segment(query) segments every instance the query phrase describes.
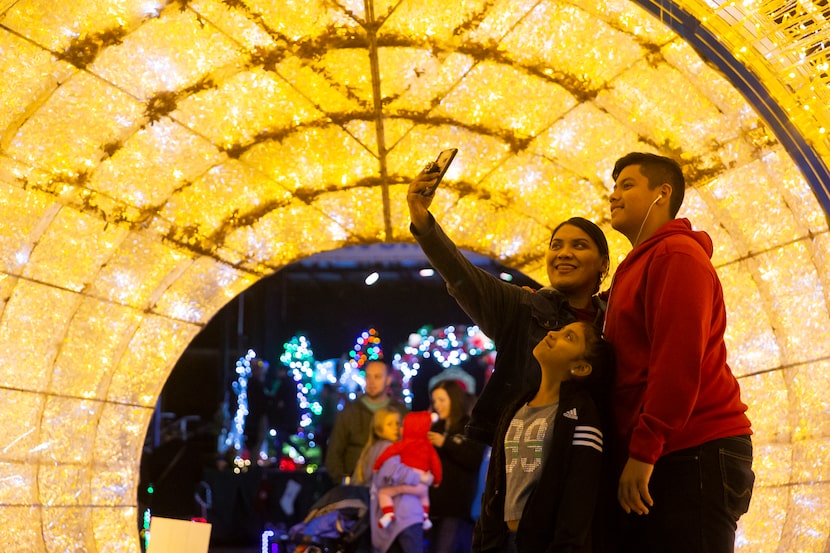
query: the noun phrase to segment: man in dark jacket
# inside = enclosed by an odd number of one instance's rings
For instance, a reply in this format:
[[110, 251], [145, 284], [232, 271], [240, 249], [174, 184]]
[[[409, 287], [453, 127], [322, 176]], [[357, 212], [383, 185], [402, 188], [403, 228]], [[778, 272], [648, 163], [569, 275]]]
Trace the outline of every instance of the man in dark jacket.
[[365, 366], [365, 375], [366, 383], [363, 395], [346, 405], [342, 411], [338, 413], [328, 445], [325, 461], [326, 468], [334, 484], [340, 484], [345, 477], [350, 477], [354, 471], [361, 452], [368, 439], [374, 412], [383, 407], [389, 407], [400, 410], [402, 418], [407, 411], [406, 407], [390, 396], [388, 391], [391, 380], [389, 368], [384, 361], [368, 361]]

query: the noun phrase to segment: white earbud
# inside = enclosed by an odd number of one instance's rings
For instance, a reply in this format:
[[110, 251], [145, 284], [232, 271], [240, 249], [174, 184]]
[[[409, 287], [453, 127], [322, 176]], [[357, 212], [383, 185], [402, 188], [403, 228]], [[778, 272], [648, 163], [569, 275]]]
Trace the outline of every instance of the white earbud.
[[635, 239], [633, 243], [635, 246], [639, 244], [639, 238], [647, 219], [651, 212], [653, 207], [659, 200], [663, 198], [664, 194], [662, 194], [655, 199], [650, 205], [642, 222], [639, 230]]
[[665, 197], [665, 193], [661, 193], [651, 204], [652, 206]]

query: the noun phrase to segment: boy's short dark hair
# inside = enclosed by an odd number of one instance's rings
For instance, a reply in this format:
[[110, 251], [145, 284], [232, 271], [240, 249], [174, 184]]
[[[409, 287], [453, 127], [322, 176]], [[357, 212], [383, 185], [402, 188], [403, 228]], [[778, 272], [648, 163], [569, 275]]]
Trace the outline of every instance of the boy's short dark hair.
[[617, 160], [612, 171], [612, 177], [615, 182], [619, 175], [625, 167], [632, 165], [638, 165], [642, 174], [648, 179], [650, 189], [665, 183], [671, 184], [672, 190], [669, 206], [670, 210], [670, 216], [674, 218], [682, 205], [685, 194], [685, 180], [679, 163], [671, 158], [651, 153], [641, 152], [630, 152]]

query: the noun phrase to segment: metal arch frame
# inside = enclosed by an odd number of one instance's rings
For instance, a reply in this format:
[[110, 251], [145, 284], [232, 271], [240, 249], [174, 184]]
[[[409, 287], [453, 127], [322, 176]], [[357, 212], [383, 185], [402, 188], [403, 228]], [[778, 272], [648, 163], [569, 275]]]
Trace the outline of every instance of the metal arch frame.
[[808, 143], [795, 126], [791, 122], [785, 112], [769, 94], [762, 81], [734, 57], [715, 35], [676, 3], [669, 0], [631, 0], [636, 4], [648, 11], [682, 37], [724, 74], [728, 81], [738, 88], [748, 101], [765, 120], [800, 169], [816, 195], [825, 213], [830, 215], [830, 170], [825, 161]]

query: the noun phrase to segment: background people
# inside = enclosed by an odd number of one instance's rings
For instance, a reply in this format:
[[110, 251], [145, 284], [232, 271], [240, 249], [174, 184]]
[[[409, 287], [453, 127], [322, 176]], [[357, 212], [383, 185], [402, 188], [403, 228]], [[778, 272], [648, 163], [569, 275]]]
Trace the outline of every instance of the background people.
[[577, 320], [601, 323], [605, 303], [595, 296], [610, 264], [607, 241], [601, 230], [588, 220], [576, 216], [555, 227], [546, 256], [546, 264], [550, 285], [534, 293], [503, 281], [477, 267], [463, 256], [428, 211], [434, 195], [423, 195], [433, 183], [435, 177], [422, 171], [409, 185], [407, 197], [411, 221], [410, 230], [433, 266], [445, 280], [449, 292], [469, 316], [494, 343], [497, 351], [494, 373], [481, 393], [466, 429], [467, 436], [488, 445], [492, 442], [493, 434], [498, 417], [507, 405], [527, 391], [536, 390], [540, 381], [539, 368], [531, 353], [533, 347], [547, 332]]
[[615, 183], [610, 202], [612, 226], [628, 238], [633, 248], [616, 272], [609, 295], [604, 336], [615, 348], [617, 359], [613, 404], [618, 439], [627, 446], [617, 464], [621, 469], [617, 497], [625, 514], [621, 550], [643, 552], [733, 552], [737, 519], [748, 509], [753, 486], [751, 431], [738, 383], [728, 365], [725, 342], [726, 314], [721, 284], [710, 259], [713, 251], [712, 239], [704, 232], [692, 230], [688, 219], [674, 219], [683, 201], [685, 184], [680, 165], [670, 158], [636, 151], [617, 160], [613, 172]]
[[328, 442], [338, 414], [339, 395], [334, 385], [327, 382], [322, 385], [319, 399], [321, 406], [321, 414], [319, 420], [319, 429], [316, 437], [321, 449], [321, 458], [325, 460], [328, 447]]
[[473, 526], [472, 513], [472, 504], [480, 499], [476, 496], [479, 472], [485, 448], [483, 444], [466, 438], [463, 433], [469, 417], [465, 409], [467, 405], [467, 394], [456, 380], [441, 380], [431, 390], [433, 410], [439, 416], [427, 436], [436, 449], [441, 460], [444, 476], [439, 486], [430, 488], [431, 515], [433, 526], [430, 536], [430, 548], [433, 553], [469, 553], [471, 547]]
[[599, 380], [612, 365], [611, 349], [599, 336], [599, 331], [591, 324], [577, 321], [557, 331], [550, 331], [532, 351], [541, 366], [541, 382], [537, 390], [511, 405], [502, 416], [492, 450], [480, 517], [475, 530], [474, 552], [591, 552], [590, 533], [601, 481], [603, 446], [602, 419], [591, 390], [599, 388], [589, 381]]
[[[409, 468], [400, 462], [400, 456], [394, 456], [384, 463], [376, 473], [372, 469], [379, 455], [388, 447], [400, 439], [401, 415], [397, 410], [390, 407], [384, 407], [377, 410], [373, 416], [370, 435], [360, 456], [360, 460], [354, 474], [353, 483], [370, 487], [370, 521], [380, 520], [381, 512], [377, 491], [382, 487], [401, 486], [431, 485], [433, 480], [431, 474]], [[370, 531], [373, 553], [422, 553], [424, 540], [423, 529], [423, 511], [419, 498], [413, 495], [401, 494], [392, 498], [396, 517], [385, 529], [370, 523]]]
[[[378, 470], [383, 463], [391, 457], [396, 455], [400, 457], [400, 462], [406, 466], [432, 475], [433, 485], [438, 486], [442, 481], [442, 464], [437, 452], [427, 437], [431, 423], [431, 416], [428, 410], [408, 413], [404, 419], [402, 434], [402, 439], [387, 447], [377, 458], [373, 469]], [[423, 508], [423, 529], [429, 529], [432, 525], [429, 518], [430, 508], [430, 495], [427, 487], [422, 485], [415, 486], [403, 486], [381, 487], [378, 491], [378, 500], [382, 513], [379, 523], [380, 527], [385, 528], [395, 519], [393, 497], [400, 494], [411, 494], [417, 496]]]
[[369, 437], [361, 452], [354, 472], [351, 478], [351, 484], [356, 485], [370, 486], [374, 472], [374, 464], [380, 453], [390, 445], [400, 439], [401, 435], [402, 418], [398, 410], [388, 407], [383, 407], [374, 412]]
[[375, 411], [388, 406], [399, 411], [402, 416], [407, 412], [406, 407], [390, 396], [388, 390], [390, 379], [389, 368], [384, 361], [373, 360], [366, 363], [364, 371], [366, 383], [363, 395], [351, 402], [347, 403], [343, 410], [338, 413], [328, 445], [325, 461], [326, 468], [334, 484], [340, 483], [354, 472], [360, 454], [369, 437], [372, 419]]

